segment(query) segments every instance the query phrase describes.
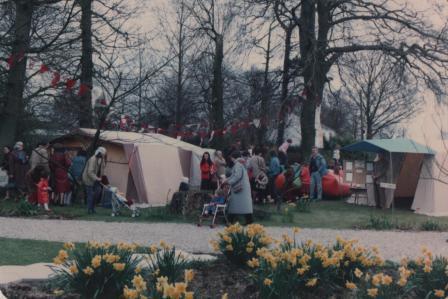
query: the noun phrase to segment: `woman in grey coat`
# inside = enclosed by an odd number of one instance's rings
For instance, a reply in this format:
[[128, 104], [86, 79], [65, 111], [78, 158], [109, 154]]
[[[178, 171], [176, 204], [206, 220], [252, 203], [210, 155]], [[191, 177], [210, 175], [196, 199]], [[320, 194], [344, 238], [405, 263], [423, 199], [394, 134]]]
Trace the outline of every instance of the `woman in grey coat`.
[[234, 164], [232, 168], [231, 176], [227, 180], [231, 188], [231, 192], [229, 205], [228, 209], [229, 219], [233, 223], [237, 215], [244, 215], [246, 219], [246, 224], [249, 224], [253, 222], [253, 210], [251, 193], [251, 189], [249, 179], [246, 168], [244, 166], [240, 161], [241, 156], [240, 152], [236, 151], [231, 154], [231, 160]]

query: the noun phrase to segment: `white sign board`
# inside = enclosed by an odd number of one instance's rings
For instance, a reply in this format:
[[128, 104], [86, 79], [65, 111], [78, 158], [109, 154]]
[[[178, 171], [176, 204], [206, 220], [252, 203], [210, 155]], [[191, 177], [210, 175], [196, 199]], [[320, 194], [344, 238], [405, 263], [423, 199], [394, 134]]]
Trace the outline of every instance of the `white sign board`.
[[380, 183], [380, 187], [385, 189], [389, 189], [394, 190], [396, 189], [396, 184], [384, 183]]

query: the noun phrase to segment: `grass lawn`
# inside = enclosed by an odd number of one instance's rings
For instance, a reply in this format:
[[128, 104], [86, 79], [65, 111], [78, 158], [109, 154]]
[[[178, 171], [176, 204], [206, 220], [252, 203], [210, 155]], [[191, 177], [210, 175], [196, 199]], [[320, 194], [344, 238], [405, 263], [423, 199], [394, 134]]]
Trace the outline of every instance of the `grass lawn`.
[[384, 219], [392, 224], [397, 224], [400, 228], [421, 230], [421, 225], [429, 221], [438, 223], [444, 230], [448, 230], [448, 217], [430, 217], [416, 214], [409, 210], [402, 209], [388, 210], [382, 210], [371, 207], [355, 205], [346, 203], [342, 200], [334, 200], [332, 201], [324, 201], [311, 203], [310, 212], [298, 212], [293, 208], [288, 208], [288, 211], [292, 211], [291, 216], [286, 216], [284, 210], [286, 205], [283, 206], [280, 213], [276, 212], [275, 206], [265, 206], [260, 209], [272, 214], [271, 219], [266, 220], [264, 224], [269, 225], [278, 225], [289, 226], [293, 225], [301, 227], [316, 228], [323, 228], [346, 229], [361, 228], [375, 220], [380, 219]]
[[[387, 210], [381, 210], [370, 207], [348, 204], [341, 200], [333, 200], [313, 203], [312, 202], [310, 212], [299, 212], [294, 208], [289, 208], [289, 216], [285, 215], [284, 209], [287, 205], [282, 206], [281, 212], [277, 212], [273, 205], [265, 205], [255, 206], [255, 210], [260, 211], [255, 213], [255, 220], [262, 224], [272, 226], [297, 226], [307, 228], [325, 228], [342, 229], [365, 228], [365, 226], [370, 224], [375, 229], [414, 229], [421, 230], [423, 224], [431, 223], [435, 223], [439, 229], [448, 230], [448, 217], [430, 217], [416, 214], [411, 211], [403, 209]], [[131, 218], [129, 212], [123, 210], [124, 214], [117, 217], [110, 217], [111, 210], [99, 207], [96, 210], [98, 214], [88, 215], [85, 207], [81, 205], [76, 205], [69, 207], [52, 207], [53, 213], [70, 219], [94, 221], [119, 222], [161, 222], [196, 223], [197, 217], [185, 217], [178, 215], [169, 214], [165, 208], [149, 208], [141, 210], [141, 216], [136, 218]], [[0, 215], [9, 210], [17, 208], [18, 204], [10, 201], [5, 202], [0, 202]], [[384, 221], [392, 227], [381, 226], [376, 228], [374, 222], [379, 220]], [[268, 217], [259, 217], [263, 214], [268, 215]]]
[[33, 240], [25, 240], [5, 238], [0, 238], [0, 266], [7, 265], [25, 265], [44, 262], [51, 262], [53, 258], [57, 255], [63, 244], [58, 242], [39, 241]]

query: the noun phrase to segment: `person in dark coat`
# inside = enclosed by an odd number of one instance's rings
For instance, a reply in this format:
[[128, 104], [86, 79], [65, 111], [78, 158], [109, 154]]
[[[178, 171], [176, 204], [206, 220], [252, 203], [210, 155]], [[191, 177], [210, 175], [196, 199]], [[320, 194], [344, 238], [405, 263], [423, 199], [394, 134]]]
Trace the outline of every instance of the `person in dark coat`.
[[5, 186], [6, 191], [5, 198], [3, 199], [8, 200], [10, 197], [10, 191], [14, 186], [12, 180], [12, 175], [10, 169], [10, 162], [12, 151], [11, 147], [7, 146], [6, 145], [3, 149], [3, 155], [4, 153], [3, 159], [2, 166], [1, 164], [1, 169], [5, 171], [8, 176], [8, 181], [6, 187]]
[[50, 166], [54, 180], [54, 190], [53, 190], [55, 194], [54, 201], [62, 205], [70, 205], [71, 201], [71, 186], [68, 175], [68, 170], [71, 164], [71, 162], [63, 146], [59, 144], [55, 144], [53, 147], [54, 149], [54, 153], [50, 159]]
[[29, 165], [27, 155], [24, 150], [24, 146], [23, 142], [19, 141], [15, 145], [13, 150], [10, 156], [9, 164], [10, 174], [11, 172], [10, 179], [13, 181], [15, 189], [19, 192], [20, 195], [24, 195], [26, 193], [27, 189], [26, 179], [26, 175], [29, 169]]
[[69, 169], [69, 176], [73, 183], [73, 199], [75, 200], [84, 198], [83, 193], [82, 175], [87, 161], [87, 152], [84, 150], [79, 150], [77, 154], [73, 159], [71, 162], [71, 165]]

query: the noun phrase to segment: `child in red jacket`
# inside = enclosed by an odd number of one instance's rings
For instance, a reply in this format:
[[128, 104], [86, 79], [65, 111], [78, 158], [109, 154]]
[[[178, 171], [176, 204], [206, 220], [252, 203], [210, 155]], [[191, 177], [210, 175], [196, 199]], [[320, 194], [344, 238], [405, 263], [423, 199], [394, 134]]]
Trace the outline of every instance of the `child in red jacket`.
[[51, 211], [48, 206], [49, 200], [49, 193], [48, 191], [52, 189], [49, 186], [49, 179], [48, 181], [49, 175], [47, 171], [43, 172], [39, 182], [36, 184], [37, 188], [37, 196], [39, 208], [41, 206], [43, 206], [46, 211]]

